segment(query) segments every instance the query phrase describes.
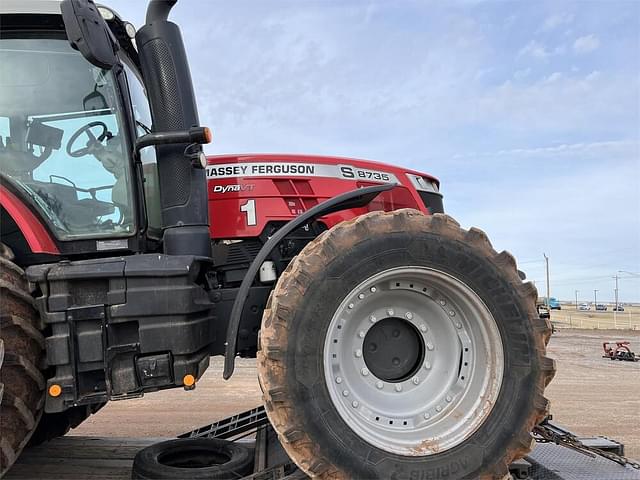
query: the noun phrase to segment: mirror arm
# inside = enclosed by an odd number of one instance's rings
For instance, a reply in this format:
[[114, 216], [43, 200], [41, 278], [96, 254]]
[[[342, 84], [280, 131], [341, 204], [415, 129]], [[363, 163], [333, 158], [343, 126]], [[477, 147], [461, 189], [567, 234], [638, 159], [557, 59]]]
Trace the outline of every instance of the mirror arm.
[[136, 139], [134, 148], [136, 159], [141, 149], [155, 145], [178, 144], [196, 144], [200, 145], [210, 143], [211, 139], [211, 133], [208, 127], [192, 127], [188, 130], [184, 130], [165, 132], [155, 132], [146, 134]]

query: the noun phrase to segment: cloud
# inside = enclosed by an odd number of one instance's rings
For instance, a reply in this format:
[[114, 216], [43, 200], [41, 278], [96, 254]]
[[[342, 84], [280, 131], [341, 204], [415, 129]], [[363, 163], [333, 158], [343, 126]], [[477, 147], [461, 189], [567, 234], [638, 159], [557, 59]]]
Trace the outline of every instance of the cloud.
[[567, 14], [555, 14], [550, 16], [546, 18], [543, 24], [540, 29], [542, 31], [550, 31], [555, 29], [561, 26], [567, 25], [572, 23], [575, 17], [571, 14], [565, 13]]
[[551, 56], [553, 52], [549, 50], [543, 45], [535, 40], [531, 40], [528, 44], [523, 47], [518, 53], [518, 57], [527, 56], [539, 59], [545, 59]]
[[636, 151], [640, 148], [640, 144], [636, 141], [626, 140], [608, 140], [608, 141], [565, 143], [556, 145], [534, 146], [515, 148], [484, 152], [475, 152], [453, 155], [453, 159], [464, 158], [495, 157], [537, 156], [552, 156], [557, 159], [561, 155], [566, 156], [581, 155], [583, 159], [586, 154], [590, 156], [601, 154], [609, 155]]
[[576, 53], [581, 54], [585, 54], [591, 52], [595, 50], [600, 46], [600, 42], [597, 36], [593, 34], [588, 35], [577, 38], [573, 44], [573, 48]]

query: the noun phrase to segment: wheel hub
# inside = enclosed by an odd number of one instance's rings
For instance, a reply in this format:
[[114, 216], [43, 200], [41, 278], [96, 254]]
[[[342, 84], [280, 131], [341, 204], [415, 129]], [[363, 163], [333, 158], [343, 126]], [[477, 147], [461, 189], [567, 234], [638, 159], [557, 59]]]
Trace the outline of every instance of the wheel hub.
[[409, 322], [401, 318], [393, 317], [387, 317], [374, 324], [367, 332], [363, 344], [363, 353], [364, 361], [369, 371], [376, 377], [384, 381], [392, 383], [401, 382], [414, 375], [420, 368], [424, 358], [425, 344], [417, 328]]
[[333, 316], [325, 339], [324, 360], [325, 378], [332, 401], [343, 420], [364, 440], [383, 450], [404, 455], [421, 456], [442, 452], [462, 442], [478, 428], [490, 412], [498, 396], [503, 374], [503, 351], [498, 328], [491, 314], [480, 298], [465, 283], [443, 272], [425, 267], [401, 267], [379, 272], [349, 292]]

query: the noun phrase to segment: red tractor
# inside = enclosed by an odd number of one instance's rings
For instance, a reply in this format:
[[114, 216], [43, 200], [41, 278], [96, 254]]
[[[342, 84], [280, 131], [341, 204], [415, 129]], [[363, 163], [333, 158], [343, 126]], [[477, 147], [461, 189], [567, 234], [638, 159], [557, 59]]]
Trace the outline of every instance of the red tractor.
[[5, 0], [0, 5], [0, 103], [1, 321], [0, 360], [1, 472], [6, 472], [26, 445], [62, 435], [108, 401], [138, 397], [147, 392], [177, 387], [192, 388], [206, 370], [211, 356], [225, 356], [224, 379], [232, 375], [236, 356], [256, 357], [267, 413], [288, 454], [308, 474], [325, 478], [502, 478], [510, 461], [529, 452], [532, 428], [545, 417], [549, 405], [542, 392], [554, 373], [554, 362], [544, 355], [551, 328], [536, 312], [537, 293], [508, 252], [496, 252], [481, 229], [464, 230], [444, 212], [439, 182], [428, 174], [373, 162], [329, 157], [266, 155], [205, 157], [201, 146], [211, 140], [208, 130], [200, 125], [185, 51], [178, 26], [166, 20], [176, 0], [151, 0], [145, 25], [137, 30], [109, 9], [85, 0], [28, 3]]

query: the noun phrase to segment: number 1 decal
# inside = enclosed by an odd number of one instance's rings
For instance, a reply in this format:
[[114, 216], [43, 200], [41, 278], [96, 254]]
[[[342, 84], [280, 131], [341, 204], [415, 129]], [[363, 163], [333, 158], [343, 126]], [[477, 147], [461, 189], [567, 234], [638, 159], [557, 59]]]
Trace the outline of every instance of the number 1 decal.
[[246, 213], [247, 218], [246, 220], [248, 226], [253, 226], [257, 225], [256, 209], [255, 204], [255, 199], [249, 199], [246, 203], [240, 206], [240, 211]]

